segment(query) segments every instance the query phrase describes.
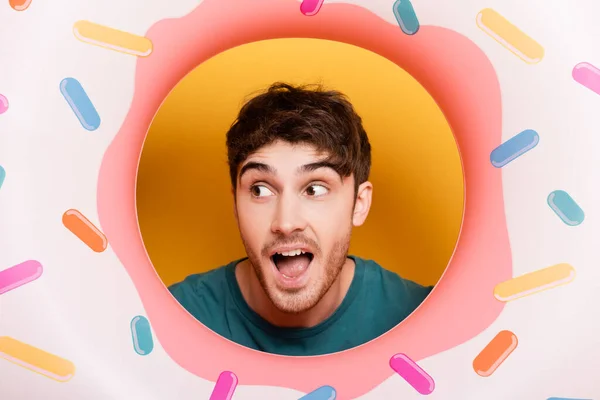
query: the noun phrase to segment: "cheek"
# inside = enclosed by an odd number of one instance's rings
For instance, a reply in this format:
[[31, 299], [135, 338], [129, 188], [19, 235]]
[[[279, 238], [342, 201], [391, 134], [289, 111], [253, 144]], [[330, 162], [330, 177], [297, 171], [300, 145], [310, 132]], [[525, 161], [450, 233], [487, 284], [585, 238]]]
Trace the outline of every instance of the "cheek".
[[310, 225], [317, 237], [323, 252], [327, 252], [331, 250], [332, 246], [342, 238], [346, 237], [348, 230], [352, 225], [352, 205], [337, 201], [321, 205], [323, 207], [317, 207], [315, 212], [310, 215]]
[[242, 236], [247, 245], [252, 247], [255, 252], [259, 252], [270, 231], [270, 226], [271, 222], [268, 211], [263, 207], [256, 207], [255, 205], [244, 203], [239, 203], [237, 207], [239, 228]]

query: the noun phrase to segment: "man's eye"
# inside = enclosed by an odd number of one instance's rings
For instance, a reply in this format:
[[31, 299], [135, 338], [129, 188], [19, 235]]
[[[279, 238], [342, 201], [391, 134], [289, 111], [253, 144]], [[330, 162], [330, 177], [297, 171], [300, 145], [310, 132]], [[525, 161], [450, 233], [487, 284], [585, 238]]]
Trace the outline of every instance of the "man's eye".
[[261, 197], [273, 195], [273, 194], [269, 189], [264, 186], [260, 185], [253, 185], [250, 190], [253, 196], [257, 197]]
[[327, 188], [321, 185], [315, 184], [311, 185], [307, 188], [307, 194], [312, 197], [317, 197], [326, 194], [328, 190]]

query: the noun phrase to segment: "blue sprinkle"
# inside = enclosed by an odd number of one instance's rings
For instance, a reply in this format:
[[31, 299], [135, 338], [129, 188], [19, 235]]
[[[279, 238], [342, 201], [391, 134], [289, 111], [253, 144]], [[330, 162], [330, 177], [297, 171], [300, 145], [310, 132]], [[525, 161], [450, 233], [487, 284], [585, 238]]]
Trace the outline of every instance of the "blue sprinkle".
[[142, 316], [137, 316], [132, 319], [131, 324], [131, 331], [133, 343], [133, 347], [137, 354], [142, 355], [147, 355], [152, 352], [153, 348], [153, 340], [149, 322], [148, 319]]
[[551, 397], [546, 400], [592, 400], [590, 399], [581, 399], [571, 398], [555, 397]]
[[579, 206], [567, 192], [560, 190], [553, 191], [548, 197], [547, 201], [552, 210], [559, 216], [564, 223], [570, 226], [575, 226], [581, 224], [583, 221], [585, 216], [583, 211]]
[[416, 34], [419, 29], [420, 25], [414, 9], [412, 4], [410, 0], [396, 0], [393, 6], [393, 11], [399, 25], [401, 29], [405, 34], [412, 35]]
[[503, 143], [491, 152], [490, 159], [493, 166], [499, 168], [504, 166], [515, 159], [537, 146], [539, 142], [539, 136], [537, 132], [529, 129], [530, 130], [525, 130]]
[[0, 188], [1, 188], [5, 179], [6, 173], [3, 167], [1, 165], [0, 168]]
[[302, 397], [298, 400], [334, 400], [336, 397], [336, 392], [334, 388], [330, 386], [323, 386]]
[[97, 111], [79, 81], [73, 78], [64, 78], [60, 84], [60, 90], [63, 95], [83, 127], [87, 130], [92, 131], [97, 129], [100, 125], [101, 121]]

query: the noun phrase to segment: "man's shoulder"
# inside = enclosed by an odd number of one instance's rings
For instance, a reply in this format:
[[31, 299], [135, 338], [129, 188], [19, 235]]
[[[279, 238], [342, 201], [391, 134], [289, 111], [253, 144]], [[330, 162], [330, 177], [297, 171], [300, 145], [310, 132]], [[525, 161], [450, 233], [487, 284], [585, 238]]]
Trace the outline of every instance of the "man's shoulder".
[[169, 291], [177, 298], [192, 295], [199, 295], [207, 292], [215, 292], [212, 294], [216, 294], [224, 288], [228, 281], [228, 275], [234, 270], [237, 260], [207, 271], [189, 275], [179, 282], [173, 284], [168, 287]]
[[412, 280], [403, 277], [397, 273], [390, 270], [382, 266], [377, 262], [373, 260], [354, 256], [357, 266], [364, 269], [365, 281], [365, 285], [374, 285], [390, 289], [394, 295], [400, 295], [404, 294], [413, 297], [426, 297], [433, 288], [433, 286], [425, 285], [420, 284]]
[[357, 268], [363, 273], [362, 286], [358, 308], [360, 313], [359, 317], [368, 322], [371, 330], [379, 335], [387, 331], [401, 322], [411, 314], [427, 297], [434, 286], [426, 286], [410, 280], [370, 259], [356, 258]]
[[211, 270], [199, 273], [189, 275], [179, 282], [169, 286], [168, 289], [172, 295], [191, 315], [211, 329], [219, 333], [223, 333], [226, 326], [224, 319], [224, 310], [229, 302], [227, 297], [231, 296], [230, 284], [231, 279], [235, 279], [235, 266], [238, 261], [233, 261], [228, 264], [220, 266]]

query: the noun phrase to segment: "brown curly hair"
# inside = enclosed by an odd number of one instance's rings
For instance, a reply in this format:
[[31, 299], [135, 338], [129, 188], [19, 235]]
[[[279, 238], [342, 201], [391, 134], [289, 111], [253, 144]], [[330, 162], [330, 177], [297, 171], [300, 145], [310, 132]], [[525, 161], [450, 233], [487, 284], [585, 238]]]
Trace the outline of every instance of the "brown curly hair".
[[293, 144], [308, 144], [314, 146], [316, 150], [328, 154], [326, 161], [332, 164], [337, 172], [344, 177], [354, 174], [355, 196], [360, 184], [368, 180], [371, 166], [371, 147], [360, 116], [356, 113], [353, 106], [345, 95], [337, 91], [323, 89], [322, 85], [309, 85], [295, 86], [277, 81], [265, 91], [245, 103], [226, 135], [226, 141], [231, 182], [235, 191], [237, 185], [238, 169], [247, 157], [264, 146], [280, 140]]

